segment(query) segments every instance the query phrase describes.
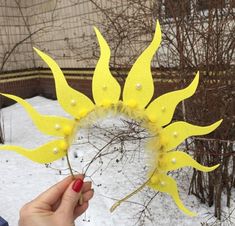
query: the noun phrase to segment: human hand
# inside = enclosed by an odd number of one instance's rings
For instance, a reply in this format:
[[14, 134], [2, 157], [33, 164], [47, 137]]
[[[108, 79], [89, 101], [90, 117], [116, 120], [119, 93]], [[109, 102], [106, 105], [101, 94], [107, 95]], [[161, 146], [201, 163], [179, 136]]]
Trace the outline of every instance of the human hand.
[[[40, 195], [32, 201], [24, 205], [20, 211], [19, 226], [75, 226], [74, 222], [76, 218], [85, 212], [88, 207], [88, 202], [93, 196], [94, 192], [91, 188], [91, 182], [83, 182], [83, 175], [78, 175], [74, 181], [72, 176], [66, 178], [60, 182], [56, 184]], [[82, 200], [82, 203], [79, 201]]]

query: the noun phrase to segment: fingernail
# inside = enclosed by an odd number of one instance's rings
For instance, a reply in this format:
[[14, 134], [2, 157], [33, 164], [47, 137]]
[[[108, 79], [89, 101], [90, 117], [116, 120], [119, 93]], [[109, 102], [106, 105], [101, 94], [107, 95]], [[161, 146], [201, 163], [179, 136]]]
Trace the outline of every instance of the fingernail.
[[77, 193], [79, 193], [83, 185], [83, 180], [79, 178], [75, 180], [73, 184], [72, 189]]

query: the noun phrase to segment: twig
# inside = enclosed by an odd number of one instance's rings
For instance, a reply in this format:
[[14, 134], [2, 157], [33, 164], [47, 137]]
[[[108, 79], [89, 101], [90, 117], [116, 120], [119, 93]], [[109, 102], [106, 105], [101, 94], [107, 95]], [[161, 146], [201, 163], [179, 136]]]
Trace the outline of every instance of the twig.
[[72, 168], [70, 162], [68, 154], [68, 151], [66, 154], [66, 158], [69, 169], [71, 174], [73, 178], [74, 180], [75, 178], [75, 176], [74, 176]]

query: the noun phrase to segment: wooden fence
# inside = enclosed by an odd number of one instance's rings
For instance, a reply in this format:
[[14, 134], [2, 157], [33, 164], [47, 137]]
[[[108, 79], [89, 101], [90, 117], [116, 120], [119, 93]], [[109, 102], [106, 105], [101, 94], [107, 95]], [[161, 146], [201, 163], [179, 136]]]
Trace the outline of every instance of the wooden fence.
[[[196, 94], [185, 101], [188, 118], [193, 123], [198, 124], [198, 120], [202, 124], [213, 122], [220, 118], [225, 118], [224, 126], [234, 128], [232, 124], [235, 120], [235, 81], [233, 78], [233, 69], [230, 74], [218, 73], [218, 77], [211, 74], [207, 75], [202, 70], [200, 73], [200, 82]], [[48, 69], [38, 68], [38, 69], [15, 71], [0, 74], [0, 92], [13, 94], [25, 98], [30, 98], [34, 96], [40, 95], [47, 98], [56, 99], [54, 80], [50, 70]], [[188, 75], [181, 78], [180, 74], [175, 70], [167, 70], [153, 69], [153, 74], [155, 89], [154, 98], [165, 93], [185, 87], [191, 83], [195, 73], [194, 71], [189, 72]], [[92, 99], [92, 78], [94, 69], [62, 69], [69, 84]], [[113, 74], [117, 79], [122, 87], [128, 70], [126, 69], [116, 71], [111, 69]], [[0, 107], [4, 107], [14, 103], [13, 101], [0, 95]], [[179, 120], [183, 119], [182, 115], [182, 111], [180, 107], [178, 107], [176, 113], [176, 118]], [[198, 117], [194, 117], [196, 113]]]

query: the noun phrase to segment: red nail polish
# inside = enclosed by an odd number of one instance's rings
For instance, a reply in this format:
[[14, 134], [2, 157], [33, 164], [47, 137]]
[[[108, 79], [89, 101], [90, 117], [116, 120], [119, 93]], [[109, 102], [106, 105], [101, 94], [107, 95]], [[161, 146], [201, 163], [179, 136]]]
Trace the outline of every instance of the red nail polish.
[[79, 178], [75, 180], [72, 187], [73, 190], [78, 193], [78, 191], [79, 193], [83, 185], [83, 180]]

